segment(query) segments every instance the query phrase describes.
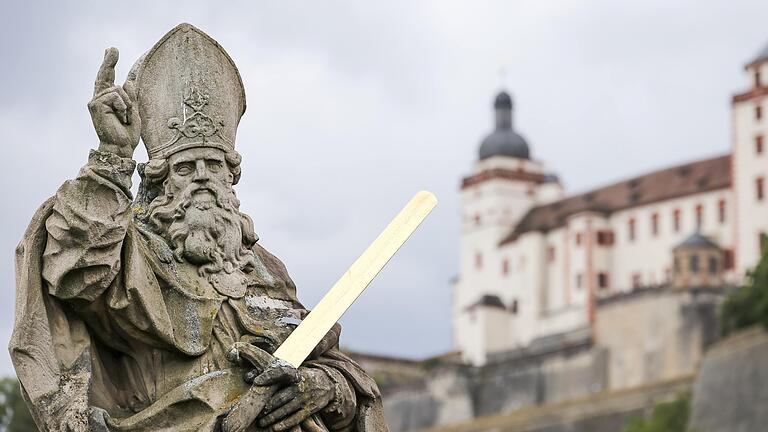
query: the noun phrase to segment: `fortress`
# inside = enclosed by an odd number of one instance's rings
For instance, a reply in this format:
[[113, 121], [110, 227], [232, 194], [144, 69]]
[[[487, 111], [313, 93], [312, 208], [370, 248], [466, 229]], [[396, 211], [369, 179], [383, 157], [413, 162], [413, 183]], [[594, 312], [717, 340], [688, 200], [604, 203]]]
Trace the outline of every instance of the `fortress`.
[[499, 93], [494, 102], [496, 128], [482, 142], [473, 172], [461, 182], [461, 207], [460, 270], [453, 288], [453, 317], [454, 343], [465, 361], [477, 366], [485, 364], [491, 355], [531, 345], [536, 340], [595, 326], [595, 300], [650, 287], [666, 286], [679, 289], [738, 284], [746, 271], [756, 263], [763, 249], [762, 236], [768, 232], [768, 200], [765, 181], [768, 176], [768, 160], [765, 138], [768, 134], [768, 105], [768, 46], [746, 66], [752, 87], [732, 97], [733, 140], [730, 154], [659, 170], [574, 196], [565, 196], [558, 178], [532, 157], [528, 142], [515, 130], [512, 98], [505, 92]]
[[[421, 362], [356, 354], [357, 358], [382, 386], [386, 416], [393, 432], [459, 424], [438, 430], [479, 430], [470, 419], [512, 413], [527, 418], [513, 430], [540, 431], [571, 430], [618, 431], [630, 415], [640, 414], [658, 401], [673, 398], [681, 391], [689, 390], [707, 350], [719, 340], [718, 309], [731, 288], [738, 286], [763, 253], [768, 225], [768, 198], [765, 184], [768, 173], [768, 46], [746, 65], [750, 88], [732, 96], [732, 141], [730, 154], [662, 169], [574, 196], [567, 196], [557, 176], [532, 157], [531, 147], [513, 123], [513, 100], [502, 90], [494, 100], [495, 128], [481, 143], [473, 171], [461, 180], [460, 269], [453, 283], [453, 352]], [[572, 418], [551, 429], [531, 426], [539, 422], [554, 425], [562, 413], [577, 414], [587, 421], [586, 429], [571, 429]]]

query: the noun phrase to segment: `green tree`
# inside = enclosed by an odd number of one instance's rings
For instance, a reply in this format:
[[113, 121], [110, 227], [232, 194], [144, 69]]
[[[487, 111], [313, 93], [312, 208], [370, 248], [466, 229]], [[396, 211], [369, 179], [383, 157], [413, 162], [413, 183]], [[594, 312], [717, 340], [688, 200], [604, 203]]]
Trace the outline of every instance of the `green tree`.
[[660, 403], [655, 406], [649, 418], [632, 418], [622, 432], [686, 432], [690, 413], [690, 394], [684, 393], [674, 400], [670, 402]]
[[748, 274], [746, 284], [730, 295], [723, 304], [721, 312], [721, 329], [724, 337], [736, 330], [748, 327], [757, 324], [761, 324], [768, 329], [768, 251], [765, 252], [755, 269]]
[[0, 381], [0, 431], [5, 432], [37, 432], [38, 430], [22, 397], [19, 383], [17, 379], [13, 378], [2, 378]]

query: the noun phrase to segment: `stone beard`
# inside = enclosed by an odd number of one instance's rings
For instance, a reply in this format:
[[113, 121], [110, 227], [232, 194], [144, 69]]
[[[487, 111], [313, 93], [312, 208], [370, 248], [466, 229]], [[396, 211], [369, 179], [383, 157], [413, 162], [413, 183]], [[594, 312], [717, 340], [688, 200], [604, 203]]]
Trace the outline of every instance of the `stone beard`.
[[[244, 89], [235, 65], [218, 43], [192, 25], [182, 24], [170, 31], [135, 65], [123, 86], [114, 84], [117, 49], [107, 49], [88, 108], [100, 142], [76, 177], [67, 181], [36, 212], [16, 253], [17, 299], [15, 324], [9, 350], [32, 416], [42, 432], [157, 432], [257, 432], [266, 430], [300, 432], [387, 432], [379, 390], [370, 376], [338, 349], [340, 326], [334, 326], [297, 370], [271, 356], [308, 312], [297, 298], [295, 286], [282, 262], [259, 245], [251, 219], [241, 211], [233, 187], [240, 180], [240, 157], [234, 147], [236, 128], [245, 109]], [[135, 201], [131, 192], [131, 178], [138, 165], [132, 158], [141, 137], [148, 150], [149, 162], [138, 166], [142, 181]], [[258, 408], [238, 401], [247, 391], [271, 388], [270, 400]]]
[[[174, 257], [178, 262], [185, 260], [199, 266], [200, 275], [207, 275], [221, 272], [232, 273], [237, 270], [248, 272], [252, 271], [255, 265], [255, 257], [250, 249], [257, 239], [251, 219], [239, 210], [240, 203], [231, 186], [215, 181], [209, 181], [204, 184], [193, 182], [181, 190], [174, 190], [169, 182], [163, 182], [165, 190], [163, 194], [153, 199], [149, 205], [148, 218], [156, 233], [164, 237], [173, 249]], [[146, 181], [157, 183], [165, 180], [168, 170], [167, 161], [163, 160], [144, 168]]]

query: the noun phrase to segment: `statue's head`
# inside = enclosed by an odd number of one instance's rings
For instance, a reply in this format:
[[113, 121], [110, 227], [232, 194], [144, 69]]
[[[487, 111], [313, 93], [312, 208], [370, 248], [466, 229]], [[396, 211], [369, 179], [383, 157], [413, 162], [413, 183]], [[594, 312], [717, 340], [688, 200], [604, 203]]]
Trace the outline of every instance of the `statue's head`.
[[235, 152], [228, 152], [215, 148], [195, 147], [174, 153], [163, 159], [153, 159], [143, 167], [142, 194], [140, 198], [148, 201], [144, 219], [155, 232], [165, 238], [173, 250], [175, 258], [179, 261], [185, 260], [199, 266], [202, 274], [209, 274], [224, 271], [230, 273], [236, 270], [250, 271], [255, 263], [251, 248], [257, 240], [251, 219], [239, 210], [239, 202], [232, 187], [240, 172], [240, 156]]
[[139, 112], [142, 120], [142, 138], [151, 160], [140, 167], [142, 183], [138, 200], [147, 206], [142, 216], [154, 231], [164, 237], [172, 248], [177, 261], [185, 260], [199, 266], [201, 273], [233, 272], [238, 269], [248, 271], [253, 267], [254, 258], [251, 248], [257, 239], [250, 219], [240, 211], [233, 187], [239, 181], [241, 156], [234, 149], [237, 126], [245, 110], [245, 97], [241, 78], [232, 60], [217, 43], [203, 32], [188, 24], [181, 24], [169, 32], [146, 54], [139, 60], [131, 71], [137, 84]]

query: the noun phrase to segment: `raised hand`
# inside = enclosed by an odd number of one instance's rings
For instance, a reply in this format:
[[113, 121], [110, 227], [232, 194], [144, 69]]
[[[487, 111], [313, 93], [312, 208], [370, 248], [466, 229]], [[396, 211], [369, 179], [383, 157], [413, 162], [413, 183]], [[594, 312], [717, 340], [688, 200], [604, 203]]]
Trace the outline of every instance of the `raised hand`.
[[100, 141], [99, 150], [113, 153], [126, 158], [131, 158], [139, 142], [141, 126], [136, 101], [136, 93], [135, 84], [130, 78], [121, 86], [115, 84], [115, 69], [119, 56], [119, 51], [115, 48], [108, 48], [105, 52], [104, 60], [99, 70], [95, 81], [93, 98], [88, 104], [93, 124]]

